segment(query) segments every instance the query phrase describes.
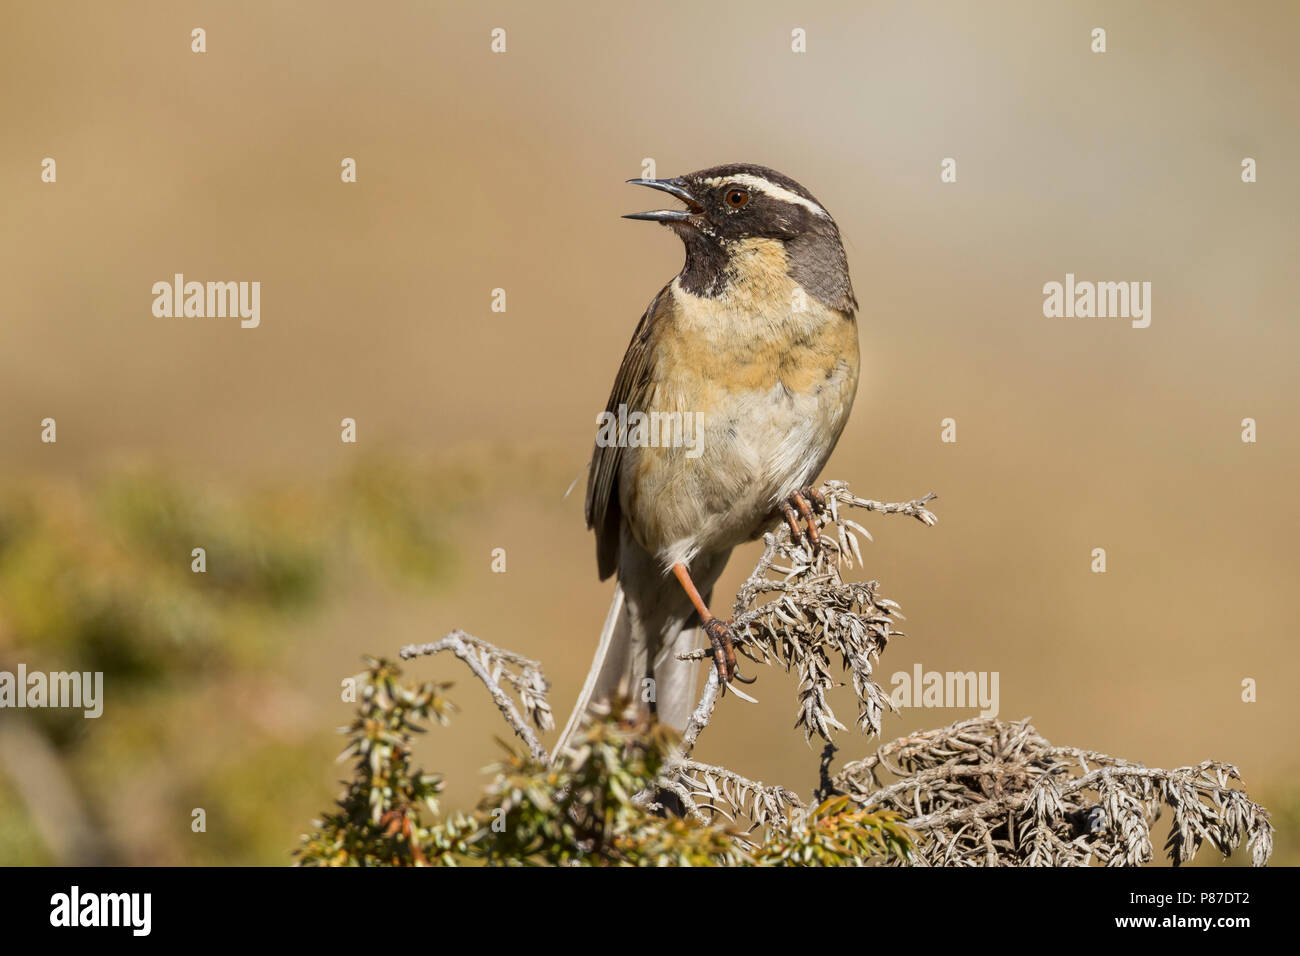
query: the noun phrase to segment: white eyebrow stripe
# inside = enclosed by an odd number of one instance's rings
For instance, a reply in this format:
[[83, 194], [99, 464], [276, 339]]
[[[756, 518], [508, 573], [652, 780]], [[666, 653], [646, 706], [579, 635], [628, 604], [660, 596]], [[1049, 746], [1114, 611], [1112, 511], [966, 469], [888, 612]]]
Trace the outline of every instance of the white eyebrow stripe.
[[731, 183], [747, 186], [778, 200], [801, 205], [818, 215], [829, 218], [828, 213], [816, 203], [800, 195], [771, 182], [763, 177], [751, 174], [739, 174], [729, 177], [702, 180], [706, 185], [715, 186]]

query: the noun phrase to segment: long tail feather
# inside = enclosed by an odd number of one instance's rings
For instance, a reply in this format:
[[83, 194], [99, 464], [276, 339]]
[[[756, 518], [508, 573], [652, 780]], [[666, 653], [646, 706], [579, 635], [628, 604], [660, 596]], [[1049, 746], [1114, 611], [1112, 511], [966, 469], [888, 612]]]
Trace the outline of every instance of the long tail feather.
[[656, 690], [656, 708], [659, 721], [680, 731], [684, 730], [696, 703], [696, 698], [700, 660], [680, 660], [677, 656], [694, 650], [699, 639], [699, 629], [687, 628], [680, 631], [673, 639], [666, 641], [656, 656], [654, 667]]
[[[605, 693], [612, 689], [605, 686], [609, 681], [614, 668], [607, 668], [607, 664], [619, 664], [619, 671], [625, 670], [625, 665], [620, 662], [628, 654], [630, 639], [630, 625], [625, 606], [625, 596], [621, 584], [616, 583], [615, 590], [590, 671], [567, 723], [552, 752], [552, 763], [564, 751], [585, 715], [599, 686]], [[611, 648], [615, 652], [611, 660]]]

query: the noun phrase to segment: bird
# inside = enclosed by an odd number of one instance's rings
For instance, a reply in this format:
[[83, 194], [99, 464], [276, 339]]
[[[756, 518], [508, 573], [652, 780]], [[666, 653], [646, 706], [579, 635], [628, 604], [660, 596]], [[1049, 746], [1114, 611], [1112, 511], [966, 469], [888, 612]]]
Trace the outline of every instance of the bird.
[[800, 541], [805, 520], [809, 547], [818, 547], [814, 512], [826, 505], [812, 486], [844, 431], [856, 394], [860, 368], [856, 299], [838, 226], [821, 202], [796, 180], [765, 166], [734, 162], [667, 179], [633, 179], [626, 182], [667, 193], [685, 207], [629, 214], [623, 218], [663, 224], [682, 240], [686, 256], [680, 272], [654, 297], [636, 327], [601, 417], [588, 473], [584, 519], [595, 537], [599, 579], [616, 576], [615, 589], [588, 677], [553, 754], [558, 759], [595, 707], [621, 696], [681, 732], [695, 705], [698, 657], [681, 660], [707, 637], [723, 695], [732, 680], [753, 682], [737, 673], [734, 628], [709, 610], [712, 593], [733, 549], [786, 520]]

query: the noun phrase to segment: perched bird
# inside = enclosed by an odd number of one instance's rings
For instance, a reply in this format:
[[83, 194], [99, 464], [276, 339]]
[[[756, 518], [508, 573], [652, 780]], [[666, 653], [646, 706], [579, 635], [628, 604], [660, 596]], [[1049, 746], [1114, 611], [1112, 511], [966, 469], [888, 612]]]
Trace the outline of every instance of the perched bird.
[[636, 328], [614, 383], [603, 421], [619, 425], [599, 431], [588, 476], [585, 517], [595, 536], [600, 579], [617, 573], [617, 585], [588, 678], [555, 752], [560, 754], [593, 703], [620, 693], [649, 707], [661, 721], [682, 730], [696, 701], [696, 662], [677, 659], [695, 648], [700, 629], [710, 642], [723, 690], [737, 675], [731, 626], [709, 611], [712, 590], [734, 547], [761, 534], [784, 517], [799, 536], [799, 516], [807, 520], [810, 546], [817, 546], [813, 510], [822, 506], [811, 486], [837, 443], [855, 398], [860, 366], [854, 295], [837, 224], [806, 188], [781, 173], [756, 165], [731, 163], [670, 179], [628, 180], [667, 193], [686, 206], [625, 216], [665, 224], [685, 245], [685, 263], [679, 274], [655, 296]]

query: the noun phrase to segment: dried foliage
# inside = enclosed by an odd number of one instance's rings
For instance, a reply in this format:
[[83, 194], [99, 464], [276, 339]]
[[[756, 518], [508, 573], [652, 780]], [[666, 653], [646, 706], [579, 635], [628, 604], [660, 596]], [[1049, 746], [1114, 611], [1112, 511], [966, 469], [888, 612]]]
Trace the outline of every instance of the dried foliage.
[[813, 548], [806, 537], [795, 539], [787, 525], [765, 536], [763, 557], [737, 594], [734, 621], [744, 654], [767, 664], [774, 660], [799, 677], [797, 727], [802, 727], [808, 740], [814, 732], [829, 743], [833, 730], [846, 730], [834, 714], [825, 694], [838, 683], [830, 668], [836, 658], [849, 678], [860, 703], [856, 725], [869, 735], [880, 735], [884, 710], [892, 707], [889, 697], [873, 679], [873, 665], [894, 634], [901, 634], [892, 625], [902, 617], [896, 602], [879, 596], [877, 582], [846, 582], [840, 572], [863, 564], [859, 536], [872, 539], [866, 528], [843, 513], [850, 508], [909, 515], [931, 526], [938, 519], [924, 506], [934, 495], [903, 504], [887, 504], [853, 496], [843, 482], [829, 482], [820, 491], [826, 507], [817, 519], [820, 530], [820, 547]]
[[753, 781], [725, 768], [705, 764], [692, 760], [680, 760], [670, 764], [672, 790], [683, 799], [684, 808], [702, 820], [707, 818], [704, 813], [723, 816], [731, 823], [747, 819], [750, 829], [770, 826], [786, 830], [788, 822], [807, 815], [807, 806], [797, 794], [781, 786], [770, 786]]
[[[1230, 783], [1241, 780], [1235, 767], [1213, 761], [1173, 770], [1155, 769], [1079, 748], [1054, 746], [1025, 721], [1009, 723], [979, 718], [895, 740], [864, 760], [848, 764], [834, 777], [833, 785], [865, 808], [890, 808], [907, 815], [907, 824], [919, 834], [918, 862], [931, 865], [1084, 865], [1097, 862], [1112, 866], [1145, 864], [1153, 858], [1151, 831], [1163, 804], [1173, 812], [1173, 825], [1166, 849], [1174, 865], [1191, 860], [1203, 843], [1213, 844], [1225, 857], [1245, 840], [1254, 865], [1264, 865], [1272, 851], [1272, 829], [1267, 812]], [[896, 780], [882, 781], [882, 770]]]
[[554, 720], [546, 695], [548, 684], [542, 672], [540, 663], [500, 649], [489, 643], [473, 637], [457, 629], [439, 641], [421, 645], [411, 645], [401, 649], [400, 656], [405, 660], [424, 655], [433, 655], [443, 651], [450, 651], [463, 661], [484, 684], [506, 720], [527, 745], [534, 758], [545, 758], [547, 752], [540, 744], [533, 730], [521, 716], [514, 702], [500, 684], [503, 679], [513, 690], [518, 702], [535, 726], [545, 731], [553, 729]]
[[826, 701], [836, 660], [859, 699], [858, 728], [878, 736], [889, 697], [873, 680], [874, 668], [901, 618], [896, 604], [880, 596], [877, 582], [845, 582], [841, 571], [863, 563], [859, 539], [870, 534], [844, 513], [854, 508], [936, 522], [926, 505], [934, 496], [894, 505], [856, 497], [840, 481], [819, 488], [824, 505], [816, 516], [820, 548], [784, 526], [766, 537], [763, 556], [735, 600], [739, 650], [754, 661], [779, 665], [798, 676], [798, 728], [826, 739], [820, 779], [810, 798], [691, 758], [720, 694], [713, 671], [682, 738], [636, 719], [636, 709], [611, 701], [562, 754], [548, 755], [533, 729], [553, 726], [541, 665], [456, 630], [438, 642], [403, 648], [403, 659], [451, 650], [482, 682], [528, 753], [511, 753], [497, 766], [475, 813], [436, 821], [440, 778], [409, 769], [410, 743], [422, 720], [445, 721], [451, 709], [438, 683], [403, 689], [395, 685], [396, 667], [372, 661], [347, 754], [357, 755], [354, 780], [299, 851], [302, 863], [328, 865], [755, 865], [759, 866], [900, 865], [1141, 865], [1153, 859], [1152, 828], [1164, 806], [1173, 812], [1167, 852], [1175, 864], [1189, 861], [1206, 842], [1226, 855], [1245, 842], [1254, 865], [1265, 865], [1273, 847], [1268, 813], [1239, 789], [1237, 769], [1216, 762], [1162, 771], [1083, 749], [1053, 746], [1027, 724], [976, 719], [898, 739], [833, 774], [832, 731], [845, 729]]

